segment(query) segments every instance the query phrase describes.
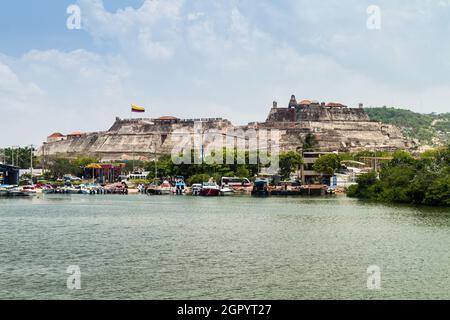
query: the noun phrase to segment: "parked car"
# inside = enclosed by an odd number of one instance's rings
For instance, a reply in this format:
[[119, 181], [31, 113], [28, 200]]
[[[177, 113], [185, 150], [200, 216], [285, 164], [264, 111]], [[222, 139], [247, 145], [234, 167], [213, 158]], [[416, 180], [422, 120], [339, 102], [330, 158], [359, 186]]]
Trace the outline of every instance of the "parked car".
[[71, 182], [75, 181], [79, 181], [83, 180], [81, 178], [68, 174], [70, 175], [64, 175], [63, 178], [65, 181], [71, 181]]

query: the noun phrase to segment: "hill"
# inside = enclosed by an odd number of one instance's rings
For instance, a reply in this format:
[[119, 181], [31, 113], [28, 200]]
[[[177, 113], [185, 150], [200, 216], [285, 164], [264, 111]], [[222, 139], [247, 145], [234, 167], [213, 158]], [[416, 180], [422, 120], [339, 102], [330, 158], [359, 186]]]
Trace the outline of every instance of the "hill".
[[437, 114], [435, 113], [425, 114], [414, 112], [410, 110], [393, 108], [394, 107], [382, 107], [380, 108], [366, 108], [365, 110], [371, 120], [379, 121], [384, 123], [396, 125], [402, 130], [403, 134], [410, 138], [417, 139], [423, 144], [438, 145], [446, 143], [450, 140], [450, 113]]

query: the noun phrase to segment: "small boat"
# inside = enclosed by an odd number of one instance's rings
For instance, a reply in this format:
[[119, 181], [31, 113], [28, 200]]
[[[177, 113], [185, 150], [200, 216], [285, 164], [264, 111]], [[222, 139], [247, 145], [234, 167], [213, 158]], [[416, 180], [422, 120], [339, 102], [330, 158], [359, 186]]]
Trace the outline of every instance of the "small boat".
[[4, 195], [4, 196], [9, 197], [27, 197], [34, 196], [36, 195], [36, 191], [31, 189], [25, 189], [17, 187], [9, 187], [11, 188], [6, 188], [7, 192]]
[[78, 194], [80, 193], [80, 189], [72, 187], [65, 187], [65, 193], [70, 194]]
[[80, 189], [80, 193], [83, 194], [90, 194], [92, 193], [91, 189], [85, 188], [87, 187], [83, 187]]
[[57, 191], [54, 188], [50, 187], [43, 187], [42, 189], [42, 193], [45, 194], [53, 194]]
[[38, 188], [40, 188], [42, 193], [45, 194], [51, 194], [55, 193], [55, 189], [52, 185], [48, 184], [40, 184], [39, 183]]
[[202, 184], [193, 184], [191, 188], [191, 194], [195, 196], [199, 196], [200, 194], [200, 192], [202, 188]]
[[147, 187], [145, 189], [145, 193], [150, 195], [154, 195], [158, 193], [157, 192], [159, 186], [157, 184], [153, 183], [151, 184]]
[[123, 194], [128, 194], [128, 185], [127, 187], [126, 183], [123, 182], [121, 183], [117, 183], [111, 184], [99, 189], [100, 192], [106, 194], [120, 194], [125, 195]]
[[153, 183], [147, 187], [145, 192], [146, 194], [157, 195], [168, 195], [172, 193], [172, 185], [166, 180], [165, 180], [159, 185], [158, 185], [155, 183]]
[[13, 188], [14, 188], [14, 186], [8, 185], [0, 185], [0, 196], [6, 196], [8, 195], [8, 191]]
[[163, 182], [157, 189], [161, 195], [166, 195], [171, 194], [172, 188], [171, 184], [166, 180], [163, 181]]
[[253, 185], [249, 180], [248, 178], [230, 177], [222, 177], [221, 182], [221, 186], [227, 186], [234, 190], [234, 191], [243, 193], [252, 191]]
[[186, 193], [186, 190], [187, 188], [183, 177], [178, 177], [176, 181], [175, 186], [172, 191], [174, 194], [178, 195], [182, 195]]
[[253, 196], [262, 197], [266, 197], [270, 195], [268, 185], [268, 181], [265, 179], [257, 179], [254, 184], [253, 191], [252, 189], [251, 195]]
[[219, 196], [220, 194], [220, 187], [214, 182], [210, 182], [212, 181], [203, 183], [202, 187], [199, 194], [201, 196]]
[[234, 189], [227, 185], [223, 186], [222, 187], [220, 190], [220, 195], [225, 196], [230, 196], [235, 194], [235, 193]]
[[29, 195], [36, 195], [37, 193], [37, 191], [36, 191], [34, 186], [24, 186], [20, 188], [19, 187], [19, 191], [26, 193]]

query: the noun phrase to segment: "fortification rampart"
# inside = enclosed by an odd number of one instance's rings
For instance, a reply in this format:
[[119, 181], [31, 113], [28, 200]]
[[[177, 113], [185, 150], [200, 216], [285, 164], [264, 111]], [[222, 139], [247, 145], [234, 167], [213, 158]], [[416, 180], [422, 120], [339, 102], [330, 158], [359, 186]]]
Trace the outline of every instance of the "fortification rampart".
[[306, 100], [297, 103], [293, 95], [287, 108], [278, 108], [277, 103], [273, 104], [266, 121], [261, 123], [252, 123], [245, 126], [235, 127], [226, 119], [216, 118], [179, 119], [174, 117], [163, 117], [156, 119], [143, 118], [139, 119], [117, 119], [108, 131], [91, 133], [78, 133], [50, 139], [39, 151], [39, 155], [59, 155], [67, 157], [75, 157], [81, 154], [86, 155], [93, 155], [105, 161], [117, 160], [134, 158], [148, 160], [161, 155], [171, 153], [182, 131], [184, 135], [193, 135], [195, 123], [201, 122], [203, 131], [213, 129], [226, 135], [229, 130], [240, 129], [244, 130], [253, 129], [276, 129], [281, 131], [281, 139], [280, 144], [281, 150], [296, 150], [300, 149], [307, 134], [314, 134], [319, 144], [318, 148], [323, 151], [330, 151], [341, 150], [350, 151], [368, 149], [373, 150], [403, 148], [410, 148], [415, 146], [412, 141], [405, 139], [397, 127], [370, 121], [363, 108], [350, 108], [338, 103], [331, 103], [327, 104]]

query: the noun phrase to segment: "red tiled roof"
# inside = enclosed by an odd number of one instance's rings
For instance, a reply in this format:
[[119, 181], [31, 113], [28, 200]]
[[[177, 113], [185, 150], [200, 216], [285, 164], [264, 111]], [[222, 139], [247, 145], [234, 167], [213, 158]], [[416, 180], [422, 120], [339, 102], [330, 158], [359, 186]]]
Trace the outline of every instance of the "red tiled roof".
[[83, 133], [78, 131], [74, 131], [76, 132], [73, 132], [67, 135], [70, 136], [76, 136], [83, 135]]
[[58, 132], [56, 132], [47, 137], [50, 138], [55, 138], [64, 137], [64, 135]]
[[326, 107], [344, 107], [344, 105], [340, 103], [331, 102], [327, 104]]
[[157, 119], [158, 120], [178, 120], [178, 118], [171, 116], [163, 116]]

